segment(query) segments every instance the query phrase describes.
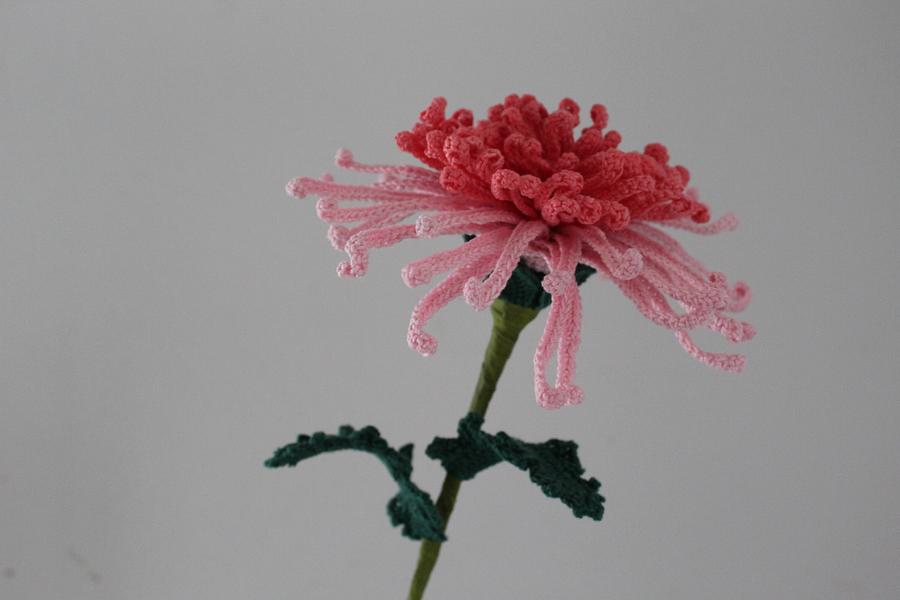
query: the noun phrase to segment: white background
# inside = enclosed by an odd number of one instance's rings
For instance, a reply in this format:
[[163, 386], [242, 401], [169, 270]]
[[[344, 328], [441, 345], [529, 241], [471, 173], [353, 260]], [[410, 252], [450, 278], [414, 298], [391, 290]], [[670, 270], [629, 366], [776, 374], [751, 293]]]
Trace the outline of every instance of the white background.
[[458, 241], [412, 242], [373, 255], [371, 272], [360, 282], [335, 278], [337, 261], [310, 201], [286, 198], [282, 187], [293, 175], [320, 175], [342, 145], [366, 162], [407, 162], [392, 140], [436, 94], [479, 114], [511, 92], [532, 92], [550, 106], [569, 95], [586, 108], [603, 101], [629, 150], [659, 140], [687, 167], [716, 216], [735, 210], [743, 220], [739, 231], [711, 239], [679, 236], [699, 258], [755, 290], [747, 318], [758, 327], [745, 375], [715, 373], [684, 355], [670, 334], [644, 320], [613, 286], [592, 278], [582, 288], [586, 313], [577, 379], [587, 397], [581, 407], [548, 413], [534, 405], [530, 361], [545, 315], [525, 331], [484, 426], [536, 441], [555, 436], [580, 442], [584, 466], [602, 481], [608, 511], [602, 523], [576, 519], [511, 466], [498, 466], [465, 484], [427, 597], [557, 599], [900, 598], [898, 295], [900, 10], [895, 2], [510, 3], [28, 2], [0, 3], [0, 599], [404, 598], [418, 547], [389, 526], [384, 508], [395, 487], [376, 460], [348, 453], [313, 459], [296, 470], [266, 471], [261, 462], [299, 432], [375, 423], [392, 443], [416, 442], [415, 480], [434, 495], [443, 471], [421, 451], [434, 435], [449, 435], [467, 407], [490, 319], [457, 301], [432, 323], [442, 347], [427, 360], [405, 347], [407, 315], [423, 290], [408, 290], [398, 277], [401, 265]]

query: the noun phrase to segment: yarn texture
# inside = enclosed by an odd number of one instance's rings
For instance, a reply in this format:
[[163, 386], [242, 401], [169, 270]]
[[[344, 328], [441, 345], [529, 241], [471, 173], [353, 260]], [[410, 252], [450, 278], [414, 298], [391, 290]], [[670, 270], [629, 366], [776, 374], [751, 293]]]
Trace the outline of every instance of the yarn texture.
[[593, 478], [585, 479], [580, 476], [585, 472], [577, 455], [578, 446], [575, 442], [552, 439], [542, 443], [528, 443], [514, 438], [503, 432], [493, 435], [482, 432], [483, 417], [475, 413], [470, 413], [458, 423], [458, 438], [435, 438], [427, 448], [426, 453], [429, 457], [440, 461], [448, 473], [460, 480], [470, 480], [483, 470], [501, 462], [506, 462], [528, 473], [532, 481], [539, 486], [547, 497], [559, 499], [570, 508], [576, 517], [581, 518], [586, 516], [599, 521], [604, 513], [604, 497], [598, 493], [600, 482]]
[[[524, 260], [520, 260], [510, 277], [499, 297], [504, 300], [522, 307], [540, 310], [550, 306], [553, 296], [541, 286], [545, 274], [530, 267]], [[584, 264], [577, 264], [574, 274], [576, 285], [584, 283], [596, 270]], [[471, 235], [464, 236], [465, 241], [469, 241], [475, 237]]]
[[[584, 392], [574, 383], [577, 351], [580, 344], [582, 307], [578, 284], [594, 272], [615, 284], [647, 319], [671, 331], [684, 350], [700, 362], [730, 372], [740, 372], [746, 364], [743, 355], [702, 351], [689, 334], [698, 327], [713, 330], [732, 343], [747, 341], [755, 335], [754, 327], [731, 316], [749, 304], [750, 288], [741, 281], [730, 287], [723, 274], [707, 269], [663, 229], [676, 229], [704, 235], [735, 229], [738, 220], [730, 214], [710, 223], [710, 211], [688, 184], [691, 176], [685, 166], [670, 164], [668, 148], [658, 143], [647, 144], [641, 152], [620, 150], [622, 135], [607, 128], [608, 114], [603, 104], [590, 107], [590, 123], [575, 137], [581, 108], [566, 97], [552, 113], [532, 95], [512, 95], [488, 110], [487, 118], [476, 122], [471, 111], [462, 108], [446, 116], [447, 100], [436, 97], [421, 113], [415, 126], [396, 135], [396, 145], [426, 166], [359, 164], [348, 150], [338, 150], [336, 165], [378, 177], [369, 185], [339, 184], [328, 173], [320, 178], [298, 177], [287, 185], [288, 193], [299, 198], [316, 194], [318, 216], [330, 225], [327, 236], [335, 248], [346, 252], [349, 258], [337, 266], [341, 277], [360, 277], [367, 272], [370, 251], [407, 240], [468, 233], [474, 240], [410, 263], [401, 270], [402, 279], [410, 288], [428, 284], [437, 276], [445, 275], [414, 307], [406, 333], [409, 347], [426, 356], [437, 352], [437, 340], [425, 330], [430, 319], [458, 296], [480, 311], [499, 298], [530, 308], [549, 307], [545, 328], [534, 354], [534, 393], [539, 406], [551, 409], [580, 404]], [[555, 358], [555, 377], [549, 381], [546, 372]]]
[[343, 425], [335, 435], [318, 432], [311, 435], [299, 435], [296, 441], [277, 449], [271, 458], [264, 462], [266, 467], [273, 468], [287, 466], [294, 467], [301, 461], [323, 453], [345, 450], [357, 450], [375, 455], [385, 466], [401, 490], [387, 504], [387, 512], [393, 526], [402, 525], [402, 534], [410, 539], [442, 541], [446, 539], [443, 532], [444, 524], [429, 494], [421, 490], [411, 481], [413, 444], [407, 444], [395, 451], [381, 436], [377, 428], [370, 426], [357, 430], [348, 425]]

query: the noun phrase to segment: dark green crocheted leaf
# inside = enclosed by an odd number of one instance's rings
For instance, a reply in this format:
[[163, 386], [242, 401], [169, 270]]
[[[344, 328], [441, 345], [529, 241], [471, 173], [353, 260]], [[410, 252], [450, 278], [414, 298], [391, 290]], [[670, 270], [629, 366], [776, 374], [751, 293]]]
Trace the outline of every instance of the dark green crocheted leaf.
[[512, 437], [503, 432], [493, 435], [482, 432], [483, 417], [475, 413], [470, 413], [459, 422], [457, 438], [435, 438], [425, 451], [429, 457], [440, 461], [448, 473], [461, 480], [468, 480], [484, 469], [504, 461], [528, 472], [532, 481], [538, 485], [546, 496], [559, 499], [571, 509], [577, 518], [586, 516], [599, 521], [604, 513], [604, 497], [599, 494], [600, 482], [593, 478], [585, 479], [581, 477], [584, 471], [577, 454], [577, 443], [555, 439], [540, 443], [527, 443]]
[[[524, 261], [520, 261], [500, 295], [504, 300], [521, 306], [540, 310], [549, 306], [552, 301], [552, 297], [541, 285], [544, 274], [529, 267]], [[574, 273], [577, 284], [580, 285], [597, 270], [583, 264], [578, 264]], [[464, 238], [467, 242], [475, 237], [471, 235], [465, 235]]]
[[295, 466], [301, 461], [319, 454], [341, 450], [357, 450], [373, 454], [383, 463], [401, 490], [388, 502], [387, 511], [393, 526], [402, 525], [402, 535], [415, 540], [426, 539], [444, 542], [443, 521], [429, 495], [417, 487], [410, 479], [412, 471], [412, 444], [408, 444], [395, 451], [374, 426], [368, 426], [356, 431], [350, 425], [343, 425], [337, 435], [316, 432], [312, 436], [299, 435], [296, 442], [284, 446], [276, 450], [271, 458], [264, 465], [270, 468], [286, 466]]

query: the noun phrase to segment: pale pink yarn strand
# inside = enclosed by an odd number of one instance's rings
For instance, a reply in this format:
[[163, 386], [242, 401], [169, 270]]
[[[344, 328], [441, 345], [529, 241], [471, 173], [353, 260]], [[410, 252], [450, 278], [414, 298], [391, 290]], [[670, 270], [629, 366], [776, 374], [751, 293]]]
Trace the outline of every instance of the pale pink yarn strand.
[[[582, 391], [572, 383], [575, 372], [575, 356], [580, 340], [581, 307], [580, 294], [574, 278], [574, 270], [581, 257], [581, 241], [559, 234], [556, 238], [557, 248], [551, 250], [549, 258], [551, 272], [544, 277], [542, 284], [545, 290], [553, 295], [553, 300], [545, 329], [534, 355], [534, 379], [536, 399], [543, 408], [556, 408], [578, 404], [582, 399]], [[551, 387], [546, 380], [546, 367], [555, 348], [557, 357], [557, 375], [555, 385]]]

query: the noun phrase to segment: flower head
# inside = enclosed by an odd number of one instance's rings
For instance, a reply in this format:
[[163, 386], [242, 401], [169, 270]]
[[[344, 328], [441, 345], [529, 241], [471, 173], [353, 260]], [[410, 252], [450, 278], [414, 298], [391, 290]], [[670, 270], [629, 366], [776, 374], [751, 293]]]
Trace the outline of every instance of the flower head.
[[[735, 228], [737, 221], [731, 214], [709, 224], [709, 209], [688, 186], [688, 169], [670, 164], [667, 148], [654, 142], [640, 152], [619, 150], [620, 134], [605, 130], [609, 116], [599, 103], [590, 109], [591, 122], [576, 139], [574, 131], [579, 124], [579, 106], [567, 98], [551, 113], [531, 95], [512, 95], [489, 109], [487, 118], [474, 123], [472, 112], [463, 108], [446, 117], [446, 99], [434, 98], [411, 130], [396, 134], [397, 145], [427, 166], [364, 165], [355, 161], [349, 150], [339, 150], [335, 161], [339, 167], [377, 175], [379, 180], [369, 185], [338, 184], [329, 176], [293, 179], [286, 188], [295, 197], [316, 194], [318, 216], [330, 224], [328, 236], [335, 248], [346, 251], [349, 258], [338, 266], [339, 276], [359, 277], [367, 271], [369, 250], [409, 239], [463, 234], [472, 239], [456, 247], [407, 264], [402, 271], [403, 281], [412, 287], [429, 283], [436, 275], [447, 274], [414, 308], [406, 337], [410, 347], [424, 355], [434, 354], [438, 343], [423, 329], [436, 312], [458, 296], [477, 309], [485, 309], [504, 292], [516, 273], [532, 274], [552, 300], [545, 328], [533, 358], [536, 401], [546, 409], [581, 403], [582, 391], [573, 384], [582, 310], [578, 285], [593, 269], [613, 282], [649, 320], [673, 331], [684, 349], [701, 362], [734, 373], [744, 369], [744, 356], [705, 352], [696, 346], [687, 332], [702, 326], [720, 333], [731, 342], [747, 341], [756, 333], [752, 326], [727, 315], [744, 309], [751, 298], [748, 286], [741, 282], [729, 288], [723, 274], [709, 271], [659, 226], [708, 235]], [[551, 385], [545, 375], [552, 355], [556, 355], [556, 379]]]

